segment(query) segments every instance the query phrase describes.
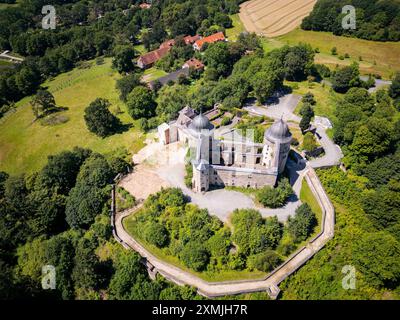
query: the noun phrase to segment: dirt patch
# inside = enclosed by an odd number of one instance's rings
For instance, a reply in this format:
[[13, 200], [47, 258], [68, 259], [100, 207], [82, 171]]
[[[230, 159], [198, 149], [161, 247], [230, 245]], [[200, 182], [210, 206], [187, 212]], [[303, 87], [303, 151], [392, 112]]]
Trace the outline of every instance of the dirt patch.
[[161, 188], [166, 188], [170, 186], [167, 182], [160, 178], [158, 174], [154, 172], [152, 167], [144, 164], [136, 165], [133, 172], [125, 177], [119, 184], [122, 187], [135, 197], [136, 200], [139, 201], [145, 200], [148, 196], [157, 192], [161, 190]]
[[299, 26], [304, 18], [309, 15], [317, 1], [318, 0], [252, 0], [242, 4], [239, 16], [248, 32], [252, 32], [269, 37], [275, 37], [283, 35], [293, 30]]
[[145, 200], [148, 196], [157, 192], [164, 188], [170, 187], [172, 186], [165, 177], [160, 177], [159, 172], [159, 168], [167, 168], [171, 165], [178, 163], [183, 163], [186, 151], [186, 149], [179, 143], [175, 143], [165, 146], [155, 140], [155, 137], [149, 137], [144, 143], [148, 144], [132, 157], [133, 163], [135, 164], [133, 172], [124, 178], [119, 184], [122, 187], [135, 197], [137, 201]]

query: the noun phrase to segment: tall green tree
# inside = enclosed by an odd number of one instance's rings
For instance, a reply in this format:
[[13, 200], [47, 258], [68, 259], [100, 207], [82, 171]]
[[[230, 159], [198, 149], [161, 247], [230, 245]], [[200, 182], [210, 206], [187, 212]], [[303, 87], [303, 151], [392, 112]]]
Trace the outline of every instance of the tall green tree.
[[120, 120], [109, 111], [110, 102], [107, 100], [102, 98], [98, 98], [91, 103], [85, 110], [84, 118], [87, 126], [90, 131], [103, 138], [115, 132], [119, 128], [121, 124]]
[[136, 120], [142, 118], [149, 118], [154, 117], [157, 104], [154, 99], [153, 93], [147, 88], [141, 86], [134, 88], [127, 98], [127, 103], [128, 111], [131, 117]]
[[38, 91], [31, 101], [32, 110], [34, 114], [35, 117], [38, 118], [44, 115], [49, 111], [57, 107], [56, 106], [56, 105], [54, 97], [49, 91], [45, 90], [38, 90]]

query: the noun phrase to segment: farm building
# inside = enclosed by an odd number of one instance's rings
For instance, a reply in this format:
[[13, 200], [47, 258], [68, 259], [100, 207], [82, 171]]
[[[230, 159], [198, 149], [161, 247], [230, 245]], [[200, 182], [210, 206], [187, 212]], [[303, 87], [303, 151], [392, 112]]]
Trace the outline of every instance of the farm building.
[[193, 44], [193, 48], [196, 50], [200, 51], [205, 43], [213, 43], [221, 41], [226, 41], [226, 39], [223, 33], [224, 32], [220, 32], [216, 33], [207, 37], [202, 38], [198, 40]]

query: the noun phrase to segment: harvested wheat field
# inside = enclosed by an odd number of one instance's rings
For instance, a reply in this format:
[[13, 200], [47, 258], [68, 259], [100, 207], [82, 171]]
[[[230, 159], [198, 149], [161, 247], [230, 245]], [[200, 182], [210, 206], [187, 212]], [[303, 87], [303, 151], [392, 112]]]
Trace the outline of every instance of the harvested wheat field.
[[252, 32], [269, 37], [275, 37], [283, 35], [293, 30], [300, 25], [303, 18], [309, 15], [317, 1], [318, 0], [252, 0], [242, 4], [239, 16], [248, 32]]

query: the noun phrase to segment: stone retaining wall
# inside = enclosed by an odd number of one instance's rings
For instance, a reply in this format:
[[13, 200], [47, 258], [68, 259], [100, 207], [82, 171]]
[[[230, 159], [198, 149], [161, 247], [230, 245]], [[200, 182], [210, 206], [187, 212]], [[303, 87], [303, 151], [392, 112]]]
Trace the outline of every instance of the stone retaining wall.
[[198, 293], [209, 298], [262, 291], [267, 291], [271, 298], [275, 299], [278, 295], [280, 291], [278, 285], [297, 270], [316, 254], [334, 235], [334, 209], [319, 180], [314, 170], [309, 166], [305, 176], [308, 184], [313, 194], [321, 207], [323, 214], [322, 219], [321, 232], [305, 246], [301, 248], [292, 255], [282, 264], [262, 279], [226, 281], [222, 282], [207, 282], [193, 274], [159, 259], [149, 252], [138, 242], [127, 233], [122, 224], [122, 220], [129, 215], [140, 208], [140, 205], [134, 209], [120, 213], [116, 215], [112, 214], [112, 223], [115, 227], [113, 231], [114, 237], [126, 248], [130, 248], [136, 251], [150, 263], [154, 267], [153, 272], [157, 271], [167, 279], [179, 285], [187, 285], [197, 287]]

